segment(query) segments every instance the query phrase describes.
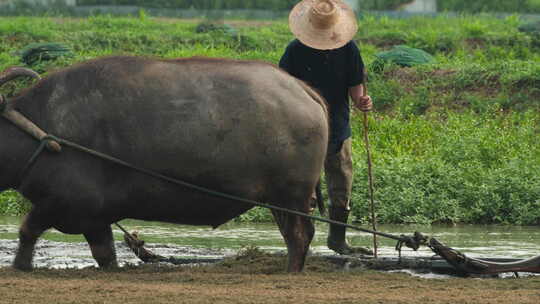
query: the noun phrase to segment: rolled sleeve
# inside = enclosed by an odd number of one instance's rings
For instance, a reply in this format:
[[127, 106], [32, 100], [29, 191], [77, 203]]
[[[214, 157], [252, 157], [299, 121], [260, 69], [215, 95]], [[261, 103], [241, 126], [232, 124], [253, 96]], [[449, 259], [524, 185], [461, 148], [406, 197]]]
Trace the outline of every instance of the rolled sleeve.
[[361, 56], [360, 51], [356, 44], [352, 40], [349, 54], [350, 58], [350, 63], [349, 68], [347, 72], [348, 77], [347, 82], [348, 87], [353, 87], [363, 83], [364, 79], [364, 68], [365, 68], [363, 60]]

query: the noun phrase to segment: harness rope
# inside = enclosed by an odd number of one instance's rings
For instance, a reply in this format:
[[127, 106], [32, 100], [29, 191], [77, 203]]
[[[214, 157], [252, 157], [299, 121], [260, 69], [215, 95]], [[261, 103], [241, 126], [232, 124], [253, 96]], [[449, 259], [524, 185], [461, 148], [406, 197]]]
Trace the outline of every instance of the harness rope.
[[40, 144], [36, 150], [27, 162], [25, 166], [22, 170], [18, 177], [18, 182], [16, 187], [14, 188], [18, 189], [21, 185], [25, 176], [36, 161], [39, 156], [43, 150], [44, 150], [47, 145], [47, 141], [49, 141], [45, 138], [43, 138], [40, 142]]
[[[287, 213], [322, 222], [345, 227], [359, 231], [377, 235], [398, 241], [396, 248], [399, 252], [399, 257], [401, 257], [401, 248], [404, 245], [416, 251], [422, 245], [426, 244], [428, 239], [419, 232], [415, 232], [413, 236], [400, 235], [400, 236], [382, 232], [375, 231], [320, 217], [311, 215], [298, 211], [264, 203], [251, 200], [220, 192], [172, 178], [156, 172], [136, 166], [109, 155], [85, 147], [64, 139], [51, 135], [47, 135], [41, 139], [39, 146], [28, 162], [20, 176], [23, 177], [29, 172], [43, 150], [48, 141], [54, 141], [61, 145], [66, 146], [91, 155], [131, 169], [156, 178], [164, 180], [173, 184], [181, 186], [201, 192], [209, 195], [256, 206]], [[120, 227], [118, 223], [115, 224]], [[121, 228], [124, 232], [126, 230]]]

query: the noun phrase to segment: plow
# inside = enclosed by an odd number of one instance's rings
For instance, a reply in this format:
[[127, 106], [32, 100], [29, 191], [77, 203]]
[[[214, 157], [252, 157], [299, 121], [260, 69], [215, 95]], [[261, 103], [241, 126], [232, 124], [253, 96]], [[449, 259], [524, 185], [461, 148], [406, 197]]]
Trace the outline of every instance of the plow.
[[540, 256], [528, 259], [503, 261], [498, 262], [491, 259], [477, 259], [469, 257], [462, 253], [443, 244], [434, 238], [431, 238], [429, 242], [428, 247], [436, 254], [445, 260], [459, 272], [465, 274], [494, 274], [512, 272], [516, 274], [520, 272], [536, 273], [540, 273]]

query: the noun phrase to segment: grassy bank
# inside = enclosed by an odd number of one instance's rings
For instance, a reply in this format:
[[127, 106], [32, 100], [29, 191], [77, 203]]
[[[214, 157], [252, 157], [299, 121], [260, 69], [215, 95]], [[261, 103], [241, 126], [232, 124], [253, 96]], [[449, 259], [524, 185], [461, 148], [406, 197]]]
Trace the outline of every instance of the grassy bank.
[[[367, 17], [361, 20], [357, 39], [367, 65], [374, 61], [376, 53], [400, 44], [423, 49], [434, 55], [438, 63], [412, 68], [402, 68], [390, 65], [378, 73], [370, 72], [369, 91], [375, 100], [376, 110], [370, 117], [370, 133], [373, 152], [378, 218], [385, 223], [437, 222], [540, 224], [540, 145], [537, 138], [540, 133], [540, 38], [519, 32], [520, 20], [517, 16], [500, 19], [487, 16], [396, 19]], [[100, 16], [83, 19], [34, 18], [0, 18], [0, 69], [21, 64], [16, 52], [32, 42], [62, 42], [72, 48], [74, 56], [32, 66], [43, 73], [94, 57], [116, 54], [132, 54], [168, 58], [192, 56], [205, 56], [263, 60], [276, 63], [292, 37], [285, 22], [260, 22], [230, 21], [236, 32], [215, 31], [196, 33], [197, 21], [186, 21], [149, 18], [142, 13], [134, 18], [116, 18]], [[367, 221], [367, 178], [360, 115], [354, 117], [355, 186], [353, 196], [353, 212], [360, 221]], [[0, 195], [0, 212], [15, 213], [20, 198], [8, 192]], [[269, 220], [268, 212], [257, 210], [241, 217], [245, 220]], [[3, 87], [1, 92], [10, 95], [24, 85], [20, 83]]]

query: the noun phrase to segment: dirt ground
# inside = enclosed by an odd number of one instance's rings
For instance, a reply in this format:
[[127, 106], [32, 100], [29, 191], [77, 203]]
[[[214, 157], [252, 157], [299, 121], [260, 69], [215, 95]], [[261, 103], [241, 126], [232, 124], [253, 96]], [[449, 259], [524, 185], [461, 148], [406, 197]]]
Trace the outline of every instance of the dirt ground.
[[386, 273], [364, 270], [357, 270], [346, 272], [327, 262], [313, 258], [309, 259], [305, 272], [300, 274], [289, 274], [285, 272], [285, 257], [242, 256], [228, 259], [217, 265], [189, 267], [171, 267], [160, 265], [149, 265], [128, 267], [112, 270], [85, 269], [81, 270], [62, 270], [40, 269], [29, 272], [22, 272], [7, 268], [0, 268], [0, 303], [191, 303], [414, 303], [540, 303], [540, 277], [513, 279], [474, 279], [470, 278], [424, 279], [401, 273]]

